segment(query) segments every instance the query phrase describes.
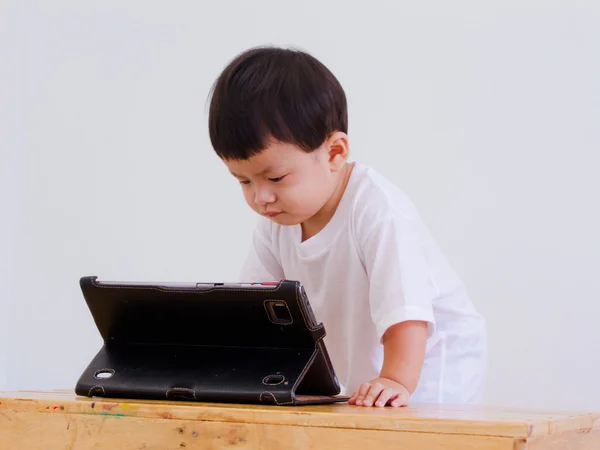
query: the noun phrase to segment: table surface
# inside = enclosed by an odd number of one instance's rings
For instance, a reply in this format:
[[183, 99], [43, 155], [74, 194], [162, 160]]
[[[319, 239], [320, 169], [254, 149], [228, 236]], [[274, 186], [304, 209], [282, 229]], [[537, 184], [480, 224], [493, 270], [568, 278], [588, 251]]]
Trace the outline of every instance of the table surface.
[[[366, 408], [344, 404], [305, 406], [283, 406], [224, 404], [189, 402], [129, 400], [79, 397], [67, 390], [50, 391], [23, 391], [8, 393], [0, 393], [0, 431], [9, 429], [10, 413], [40, 420], [57, 415], [86, 418], [136, 418], [137, 422], [145, 418], [144, 423], [171, 421], [182, 423], [212, 423], [214, 427], [258, 424], [262, 427], [294, 429], [301, 427], [312, 432], [323, 433], [325, 429], [352, 431], [358, 435], [364, 430], [363, 435], [374, 431], [408, 435], [433, 433], [437, 435], [459, 435], [465, 438], [480, 439], [510, 438], [516, 442], [543, 442], [554, 436], [565, 436], [586, 437], [585, 445], [576, 448], [600, 448], [600, 412], [586, 412], [580, 411], [558, 412], [487, 406], [418, 405], [399, 408]], [[24, 425], [20, 430], [29, 430]], [[587, 447], [591, 441], [594, 447]]]
[[368, 408], [342, 404], [306, 406], [284, 406], [225, 404], [186, 402], [109, 399], [80, 397], [67, 390], [50, 391], [24, 391], [4, 393], [0, 392], [0, 412], [4, 409], [58, 413], [82, 413], [153, 418], [161, 418], [229, 422], [243, 422], [360, 429], [472, 434], [526, 438], [570, 431], [600, 428], [600, 413], [576, 411], [566, 412], [555, 412], [487, 406], [417, 405], [399, 408]]

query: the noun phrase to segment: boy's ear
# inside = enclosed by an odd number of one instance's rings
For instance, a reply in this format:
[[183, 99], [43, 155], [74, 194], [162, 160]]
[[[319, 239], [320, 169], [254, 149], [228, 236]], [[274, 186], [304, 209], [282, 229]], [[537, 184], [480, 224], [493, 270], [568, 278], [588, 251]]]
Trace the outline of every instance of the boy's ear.
[[333, 172], [337, 172], [343, 168], [349, 156], [349, 147], [348, 136], [343, 132], [335, 132], [327, 139], [326, 144], [330, 166]]

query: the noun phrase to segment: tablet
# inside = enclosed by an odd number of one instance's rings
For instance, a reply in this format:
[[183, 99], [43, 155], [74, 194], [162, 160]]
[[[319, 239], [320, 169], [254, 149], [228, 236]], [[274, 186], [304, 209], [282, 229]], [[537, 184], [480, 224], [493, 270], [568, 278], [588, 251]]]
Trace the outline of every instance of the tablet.
[[78, 395], [117, 398], [179, 400], [206, 402], [294, 405], [343, 402], [349, 399], [340, 395], [340, 386], [323, 341], [326, 333], [323, 324], [316, 321], [302, 284], [297, 281], [285, 280], [273, 282], [221, 283], [195, 282], [188, 283], [99, 281], [97, 277], [81, 277], [80, 286], [85, 300], [104, 343], [78, 380], [75, 390]]

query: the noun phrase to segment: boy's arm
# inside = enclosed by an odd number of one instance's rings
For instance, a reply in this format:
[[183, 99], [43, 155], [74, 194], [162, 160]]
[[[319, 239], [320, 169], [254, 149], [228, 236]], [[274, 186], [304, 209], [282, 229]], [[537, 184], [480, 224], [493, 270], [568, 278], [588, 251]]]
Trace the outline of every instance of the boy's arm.
[[358, 391], [351, 398], [350, 403], [365, 406], [384, 406], [388, 404], [395, 406], [403, 406], [407, 404], [418, 383], [424, 358], [427, 338], [427, 322], [421, 321], [406, 321], [390, 326], [383, 336], [384, 356], [384, 362], [379, 378], [363, 383]]
[[435, 325], [433, 314], [432, 301], [437, 292], [423, 246], [420, 221], [392, 213], [370, 225], [366, 238], [360, 240], [364, 263], [369, 277], [369, 299], [371, 315], [384, 348], [384, 361], [379, 378], [365, 381], [353, 395], [349, 403], [366, 406], [392, 404], [392, 406], [401, 406], [407, 404], [410, 396], [417, 386], [423, 364], [427, 339], [433, 332]]
[[412, 394], [416, 388], [419, 380], [422, 366], [424, 360], [427, 337], [427, 323], [422, 321], [407, 321], [392, 326], [386, 332], [383, 339], [384, 351], [384, 363], [379, 377], [390, 379], [401, 384]]

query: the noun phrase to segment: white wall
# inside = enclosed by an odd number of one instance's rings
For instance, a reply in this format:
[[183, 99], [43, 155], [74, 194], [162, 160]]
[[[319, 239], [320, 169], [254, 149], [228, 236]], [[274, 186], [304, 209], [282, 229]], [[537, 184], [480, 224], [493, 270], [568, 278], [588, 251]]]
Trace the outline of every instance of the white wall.
[[6, 385], [8, 372], [8, 357], [10, 336], [9, 329], [10, 320], [9, 315], [9, 306], [12, 302], [12, 284], [13, 266], [12, 261], [15, 236], [16, 212], [16, 201], [15, 188], [17, 179], [16, 175], [17, 133], [17, 114], [9, 110], [8, 104], [15, 109], [19, 103], [14, 87], [17, 82], [15, 66], [17, 63], [15, 47], [9, 45], [9, 17], [6, 4], [0, 4], [0, 391]]
[[211, 83], [229, 59], [248, 46], [267, 43], [301, 46], [313, 53], [336, 73], [349, 97], [351, 145], [354, 157], [376, 167], [409, 192], [489, 323], [491, 361], [487, 397], [488, 403], [557, 408], [600, 408], [600, 340], [596, 321], [600, 314], [600, 215], [599, 211], [600, 35], [600, 4], [591, 1], [389, 2], [304, 1], [295, 3], [264, 0], [228, 2], [56, 1], [49, 2], [15, 1], [4, 5], [5, 76], [11, 82], [0, 104], [3, 134], [2, 185], [8, 207], [2, 209], [1, 296], [0, 389], [71, 387], [101, 343], [77, 286], [80, 275], [122, 280], [234, 280], [244, 255], [254, 217], [209, 146], [205, 103]]

